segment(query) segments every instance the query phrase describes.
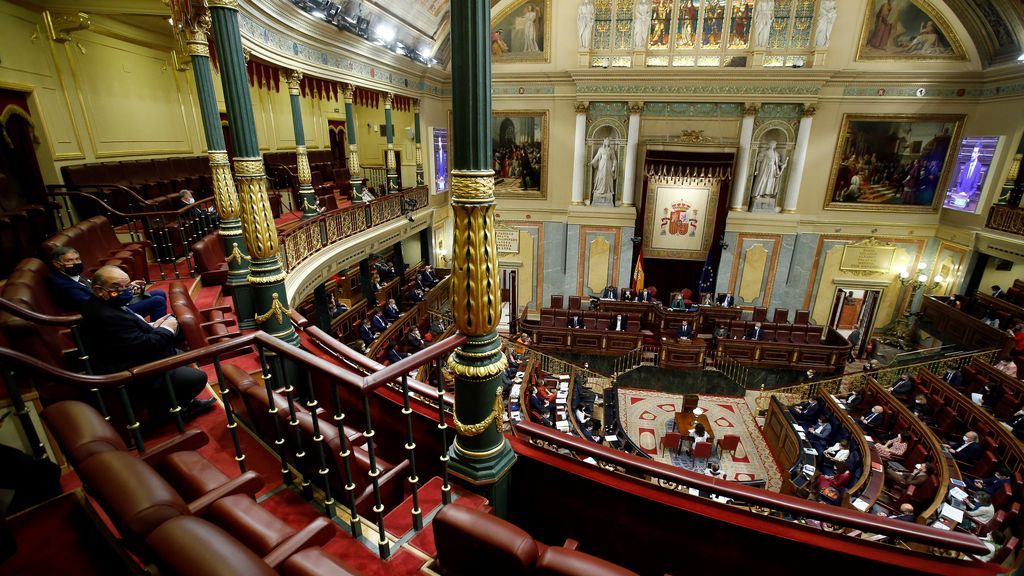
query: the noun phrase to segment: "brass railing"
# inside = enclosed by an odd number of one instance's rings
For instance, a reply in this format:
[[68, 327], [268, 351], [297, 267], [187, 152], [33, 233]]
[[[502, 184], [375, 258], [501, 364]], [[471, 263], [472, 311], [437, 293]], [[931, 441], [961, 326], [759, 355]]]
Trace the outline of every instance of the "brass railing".
[[993, 204], [990, 209], [986, 226], [987, 228], [1024, 236], [1024, 208], [1000, 204]]

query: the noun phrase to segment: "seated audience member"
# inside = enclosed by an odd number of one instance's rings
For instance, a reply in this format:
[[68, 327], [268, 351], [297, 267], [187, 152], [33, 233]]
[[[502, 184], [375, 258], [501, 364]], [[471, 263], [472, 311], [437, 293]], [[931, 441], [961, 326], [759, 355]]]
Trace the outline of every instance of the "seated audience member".
[[631, 289], [627, 288], [622, 295], [622, 301], [632, 302], [636, 300], [635, 293]]
[[1003, 385], [995, 382], [987, 382], [984, 387], [981, 396], [981, 405], [990, 411], [994, 409], [1001, 399], [1004, 393]]
[[832, 432], [832, 427], [827, 416], [822, 414], [818, 416], [816, 424], [808, 428], [807, 433], [807, 437], [819, 452], [821, 452]]
[[847, 409], [850, 410], [855, 408], [861, 404], [863, 400], [863, 393], [859, 390], [853, 390], [848, 393], [844, 399], [844, 403]]
[[370, 329], [374, 334], [375, 337], [387, 329], [387, 323], [384, 319], [379, 309], [375, 309], [372, 313], [370, 323]]
[[1024, 324], [1020, 323], [1017, 323], [1012, 330], [1007, 331], [1012, 337], [1014, 341], [1013, 347], [1010, 352], [1011, 356], [1015, 357], [1024, 355]]
[[823, 451], [823, 456], [833, 463], [837, 464], [845, 461], [849, 458], [850, 452], [848, 440], [843, 439]]
[[962, 303], [958, 300], [956, 296], [951, 296], [946, 302], [947, 305], [956, 309], [961, 309]]
[[760, 322], [755, 322], [753, 327], [748, 331], [746, 335], [746, 339], [751, 340], [760, 341], [764, 339], [764, 332], [762, 326]]
[[999, 319], [993, 316], [991, 310], [986, 310], [985, 314], [981, 320], [984, 323], [990, 326], [995, 328], [999, 328]]
[[570, 328], [583, 329], [584, 325], [582, 318], [578, 314], [574, 314], [569, 318], [567, 326]]
[[590, 420], [590, 416], [586, 413], [582, 404], [578, 404], [575, 408], [575, 415], [577, 420], [581, 426], [586, 423]]
[[721, 306], [726, 307], [733, 307], [735, 300], [731, 290], [725, 294], [719, 297], [718, 302]]
[[972, 482], [974, 487], [990, 495], [995, 493], [1004, 485], [1010, 483], [1010, 475], [1009, 470], [1004, 467], [996, 468], [993, 476], [985, 479], [976, 479]]
[[370, 275], [370, 282], [373, 292], [378, 292], [382, 290], [384, 286], [378, 273], [374, 269]]
[[358, 340], [349, 344], [348, 346], [357, 352], [365, 356], [367, 351], [367, 346], [363, 340]]
[[723, 339], [730, 339], [730, 334], [727, 327], [723, 324], [719, 324], [714, 334], [716, 338]]
[[363, 344], [368, 347], [372, 342], [374, 338], [378, 335], [372, 332], [370, 328], [368, 323], [365, 319], [360, 325], [358, 331], [359, 336]]
[[1015, 363], [1009, 359], [1002, 359], [994, 365], [994, 368], [1008, 375], [1013, 378], [1018, 378], [1018, 372], [1017, 367]]
[[555, 411], [554, 405], [546, 403], [535, 388], [529, 399], [531, 409], [537, 412], [544, 420], [545, 425], [551, 426]]
[[816, 479], [815, 484], [818, 490], [821, 491], [827, 488], [843, 489], [849, 484], [852, 478], [852, 474], [847, 468], [845, 462], [840, 462], [836, 465], [835, 474], [831, 475], [820, 474]]
[[793, 406], [790, 410], [797, 422], [806, 423], [814, 422], [818, 417], [822, 408], [820, 403], [816, 397], [812, 397], [808, 400], [800, 404]]
[[956, 388], [962, 388], [962, 375], [959, 369], [954, 368], [950, 367], [951, 368], [947, 368], [942, 378], [946, 382]]
[[589, 310], [594, 312], [598, 311], [599, 307], [600, 299], [591, 297], [589, 301], [588, 308]]
[[704, 471], [704, 475], [715, 478], [725, 479], [725, 473], [721, 469], [719, 464], [711, 462]]
[[694, 428], [688, 431], [688, 439], [690, 442], [690, 446], [687, 452], [691, 455], [693, 446], [700, 442], [710, 442], [710, 435], [707, 431], [702, 423], [698, 422], [694, 426]]
[[861, 417], [858, 422], [862, 429], [866, 432], [877, 432], [884, 423], [884, 410], [882, 406], [878, 405], [872, 407], [871, 411]]
[[609, 299], [613, 300], [617, 299], [617, 292], [614, 286], [609, 285], [603, 290], [601, 295], [601, 299]]
[[[970, 522], [977, 526], [983, 526], [993, 519], [995, 512], [989, 493], [981, 492], [965, 501], [967, 507], [964, 511], [966, 515], [970, 518]], [[972, 526], [969, 525], [964, 527], [972, 530]]]
[[[83, 265], [79, 252], [69, 246], [59, 246], [53, 249], [51, 257], [52, 270], [48, 280], [51, 291], [55, 299], [61, 307], [70, 312], [81, 312], [84, 305], [93, 295], [93, 283], [83, 275]], [[144, 291], [144, 281], [139, 280], [131, 283], [132, 297], [127, 306], [133, 312], [154, 321], [167, 314], [167, 304], [166, 293], [160, 290]]]
[[684, 299], [681, 293], [676, 293], [673, 298], [671, 302], [671, 308], [676, 310], [680, 309], [684, 309], [687, 307]]
[[898, 457], [902, 457], [905, 453], [908, 447], [908, 443], [904, 438], [902, 433], [898, 433], [885, 443], [876, 443], [875, 446], [882, 460], [886, 460]]
[[931, 463], [917, 463], [912, 471], [900, 471], [890, 468], [886, 468], [885, 473], [887, 480], [899, 486], [904, 487], [922, 484], [932, 475], [934, 469]]
[[692, 329], [689, 325], [687, 321], [683, 320], [677, 330], [676, 334], [677, 338], [681, 340], [686, 339], [690, 339], [693, 334]]
[[[898, 513], [896, 513], [887, 516], [888, 518], [898, 520], [910, 522], [916, 522], [916, 516], [914, 508], [911, 503], [907, 502], [900, 505]], [[886, 516], [885, 512], [880, 512], [879, 515]]]
[[382, 278], [389, 280], [396, 277], [397, 275], [394, 265], [391, 261], [385, 261], [382, 259], [375, 264], [376, 269]]
[[903, 397], [908, 397], [914, 388], [914, 385], [910, 378], [909, 374], [902, 374], [896, 382], [889, 388], [889, 392], [898, 398]]
[[[195, 206], [181, 214], [193, 221], [201, 220], [205, 224], [207, 228], [212, 228], [218, 225], [219, 217], [214, 207], [210, 206], [207, 210]], [[180, 208], [191, 206], [196, 202], [192, 191], [187, 189], [183, 189], [179, 192], [178, 203]]]
[[974, 431], [967, 431], [963, 436], [960, 442], [950, 445], [943, 445], [952, 449], [952, 454], [954, 458], [961, 466], [965, 465], [969, 466], [975, 463], [980, 459], [984, 452], [984, 448], [978, 441], [978, 434]]
[[994, 298], [1002, 298], [1005, 294], [1005, 293], [998, 284], [991, 286], [991, 296]]
[[408, 348], [415, 351], [422, 350], [425, 346], [425, 342], [421, 336], [417, 326], [413, 325], [408, 334], [406, 339]]
[[553, 406], [556, 402], [557, 396], [557, 392], [549, 389], [542, 383], [538, 383], [535, 387], [537, 393], [544, 401]]
[[[92, 286], [93, 296], [82, 305], [82, 334], [84, 341], [88, 343], [92, 367], [99, 374], [109, 374], [129, 369], [139, 365], [176, 356], [179, 352], [173, 344], [179, 328], [177, 320], [174, 316], [164, 316], [151, 323], [126, 307], [134, 295], [133, 284], [126, 273], [114, 266], [104, 266], [95, 273]], [[212, 398], [202, 400], [195, 398], [206, 388], [207, 376], [203, 371], [189, 366], [181, 366], [170, 371], [170, 381], [177, 401], [184, 409], [184, 417], [189, 419], [212, 408], [216, 401]], [[165, 387], [165, 380], [162, 375], [148, 381], [132, 383], [127, 388], [132, 397], [158, 411], [170, 409], [168, 394]]]
[[809, 384], [817, 381], [817, 377], [816, 373], [814, 369], [808, 369], [805, 374], [805, 376], [802, 380], [801, 384]]
[[653, 300], [652, 296], [647, 288], [643, 288], [636, 294], [636, 301], [641, 302], [650, 302]]
[[344, 311], [338, 304], [332, 296], [328, 303], [328, 313], [330, 318], [332, 319], [336, 318], [341, 315]]
[[515, 341], [515, 352], [518, 356], [522, 357], [526, 352], [527, 348], [531, 345], [532, 341], [528, 334], [524, 332], [517, 337]]
[[439, 281], [433, 273], [431, 265], [427, 264], [422, 269], [418, 276], [419, 283], [426, 289], [433, 288]]
[[395, 363], [410, 355], [407, 353], [398, 351], [394, 344], [388, 346], [386, 357], [389, 363], [390, 364]]
[[410, 292], [409, 298], [410, 302], [414, 304], [420, 302], [424, 300], [424, 292], [421, 288], [417, 286]]
[[1024, 410], [1020, 410], [1013, 415], [1008, 423], [1012, 431], [1017, 438], [1024, 440]]
[[930, 420], [933, 412], [932, 408], [928, 405], [927, 397], [922, 394], [920, 394], [915, 397], [913, 402], [910, 407], [911, 412], [918, 418], [926, 422]]
[[387, 304], [384, 308], [384, 316], [385, 320], [389, 323], [393, 322], [399, 318], [401, 314], [398, 308], [395, 300], [392, 298], [388, 300]]
[[979, 537], [979, 539], [985, 546], [989, 548], [989, 553], [985, 555], [975, 556], [980, 560], [984, 562], [990, 562], [997, 551], [1005, 545], [1006, 537], [1004, 531], [994, 530], [983, 536]]
[[620, 314], [619, 314], [609, 322], [608, 330], [615, 331], [625, 331], [627, 328], [627, 318]]

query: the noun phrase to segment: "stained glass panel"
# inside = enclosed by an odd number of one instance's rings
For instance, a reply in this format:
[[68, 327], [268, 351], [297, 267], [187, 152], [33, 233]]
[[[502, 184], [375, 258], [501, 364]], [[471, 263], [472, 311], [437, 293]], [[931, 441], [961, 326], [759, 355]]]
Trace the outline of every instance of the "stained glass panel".
[[769, 38], [769, 43], [768, 48], [772, 49], [781, 48], [786, 48], [788, 44], [789, 24], [792, 11], [793, 0], [776, 0], [775, 5], [775, 16]]
[[814, 17], [815, 0], [797, 0], [792, 26], [790, 47], [795, 48], [805, 49], [810, 47], [810, 40]]
[[605, 50], [610, 49], [612, 37], [612, 10], [611, 0], [595, 0], [595, 23], [593, 31], [592, 49], [597, 50]]
[[745, 49], [749, 48], [752, 17], [754, 0], [733, 0], [731, 8], [730, 30], [728, 48], [731, 49]]
[[725, 0], [704, 0], [704, 10], [702, 30], [702, 47], [706, 49], [716, 49], [721, 47], [724, 28], [725, 12]]
[[615, 31], [613, 43], [614, 49], [619, 50], [628, 50], [632, 48], [633, 34], [633, 20], [634, 0], [618, 0], [616, 7], [615, 22]]
[[785, 62], [785, 57], [781, 55], [765, 55], [763, 62], [763, 67], [779, 67], [784, 66]]
[[652, 19], [650, 31], [648, 48], [654, 50], [668, 49], [670, 42], [670, 31], [672, 19], [673, 0], [654, 0], [652, 3]]
[[683, 49], [693, 48], [696, 42], [700, 4], [700, 0], [680, 0], [679, 11], [676, 30], [675, 44], [676, 48]]

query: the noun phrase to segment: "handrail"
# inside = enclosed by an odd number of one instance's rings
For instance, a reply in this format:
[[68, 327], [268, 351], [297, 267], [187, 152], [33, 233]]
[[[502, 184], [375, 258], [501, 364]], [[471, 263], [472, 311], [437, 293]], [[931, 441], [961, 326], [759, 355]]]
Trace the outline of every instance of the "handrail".
[[703, 491], [827, 523], [868, 531], [908, 541], [918, 542], [946, 549], [975, 554], [988, 553], [988, 548], [973, 535], [934, 528], [817, 503], [802, 499], [748, 487], [731, 481], [713, 478], [652, 460], [644, 460], [631, 455], [561, 433], [531, 422], [523, 421], [514, 426], [521, 435], [566, 448], [575, 453], [581, 453], [632, 472], [688, 486]]
[[71, 326], [79, 324], [82, 320], [81, 314], [71, 314], [55, 316], [42, 314], [23, 307], [5, 298], [0, 297], [0, 311], [8, 313], [16, 317], [43, 325], [54, 326]]
[[150, 205], [156, 205], [156, 203], [150, 200], [140, 197], [136, 191], [129, 187], [121, 184], [107, 183], [101, 183], [97, 184], [76, 185], [56, 184], [46, 185], [48, 191], [52, 189], [87, 189], [91, 188], [104, 189], [111, 189], [127, 193], [131, 199], [143, 204]]
[[[188, 205], [172, 210], [159, 210], [127, 213], [121, 212], [110, 206], [103, 200], [79, 189], [89, 187], [83, 186], [70, 187], [63, 185], [48, 185], [46, 195], [56, 197], [68, 196], [73, 197], [83, 197], [90, 198], [114, 215], [126, 218], [136, 218], [143, 217], [148, 218], [180, 216], [194, 209], [199, 205], [208, 204], [212, 205], [214, 201], [212, 197], [198, 200], [192, 205]], [[153, 202], [145, 201], [149, 205], [155, 205]]]

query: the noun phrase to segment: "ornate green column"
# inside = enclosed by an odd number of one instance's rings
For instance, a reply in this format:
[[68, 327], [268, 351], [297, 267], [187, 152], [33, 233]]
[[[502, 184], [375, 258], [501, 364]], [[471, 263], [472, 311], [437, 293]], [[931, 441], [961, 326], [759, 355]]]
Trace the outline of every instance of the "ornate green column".
[[500, 288], [495, 237], [494, 173], [491, 167], [491, 99], [490, 4], [487, 0], [451, 0], [453, 116], [453, 139], [458, 142], [453, 159], [452, 186], [452, 204], [454, 219], [452, 306], [458, 329], [469, 341], [450, 355], [447, 366], [456, 376], [455, 399], [455, 425], [457, 436], [450, 450], [450, 471], [488, 497], [498, 515], [505, 515], [508, 503], [509, 473], [516, 457], [499, 429], [502, 423], [501, 377], [507, 363], [496, 329], [500, 319]]
[[423, 158], [422, 151], [420, 117], [420, 105], [418, 99], [414, 106], [414, 120], [415, 142], [416, 183], [417, 186], [424, 186], [424, 181]]
[[298, 345], [298, 340], [289, 316], [290, 311], [284, 284], [286, 276], [279, 259], [279, 242], [267, 192], [267, 182], [263, 160], [260, 154], [238, 22], [238, 0], [207, 0], [212, 20], [230, 129], [235, 150], [234, 166], [235, 180], [240, 202], [243, 233], [251, 256], [248, 280], [253, 287], [257, 325], [266, 332], [287, 342]]
[[187, 48], [193, 68], [212, 176], [216, 207], [220, 218], [219, 235], [223, 243], [229, 269], [226, 282], [227, 290], [231, 294], [240, 329], [255, 329], [253, 294], [248, 280], [250, 258], [242, 230], [239, 200], [235, 187], [222, 130], [210, 65], [210, 54], [207, 36], [211, 25], [210, 14], [203, 10], [187, 28]]
[[398, 181], [397, 166], [394, 148], [394, 129], [392, 119], [393, 93], [387, 93], [385, 99], [385, 118], [387, 147], [385, 160], [386, 166], [387, 189], [389, 193], [398, 192]]
[[312, 187], [312, 176], [304, 136], [304, 129], [302, 123], [302, 117], [300, 95], [300, 85], [302, 78], [302, 73], [294, 69], [288, 75], [287, 81], [290, 98], [296, 146], [297, 173], [300, 202], [303, 214], [301, 219], [307, 219], [317, 216], [320, 212], [316, 196]]
[[354, 87], [350, 84], [344, 86], [344, 99], [346, 122], [346, 129], [349, 152], [347, 161], [350, 174], [350, 183], [353, 195], [352, 199], [353, 203], [361, 202], [362, 182], [361, 167], [360, 167], [356, 137], [357, 126], [355, 119], [353, 103]]

